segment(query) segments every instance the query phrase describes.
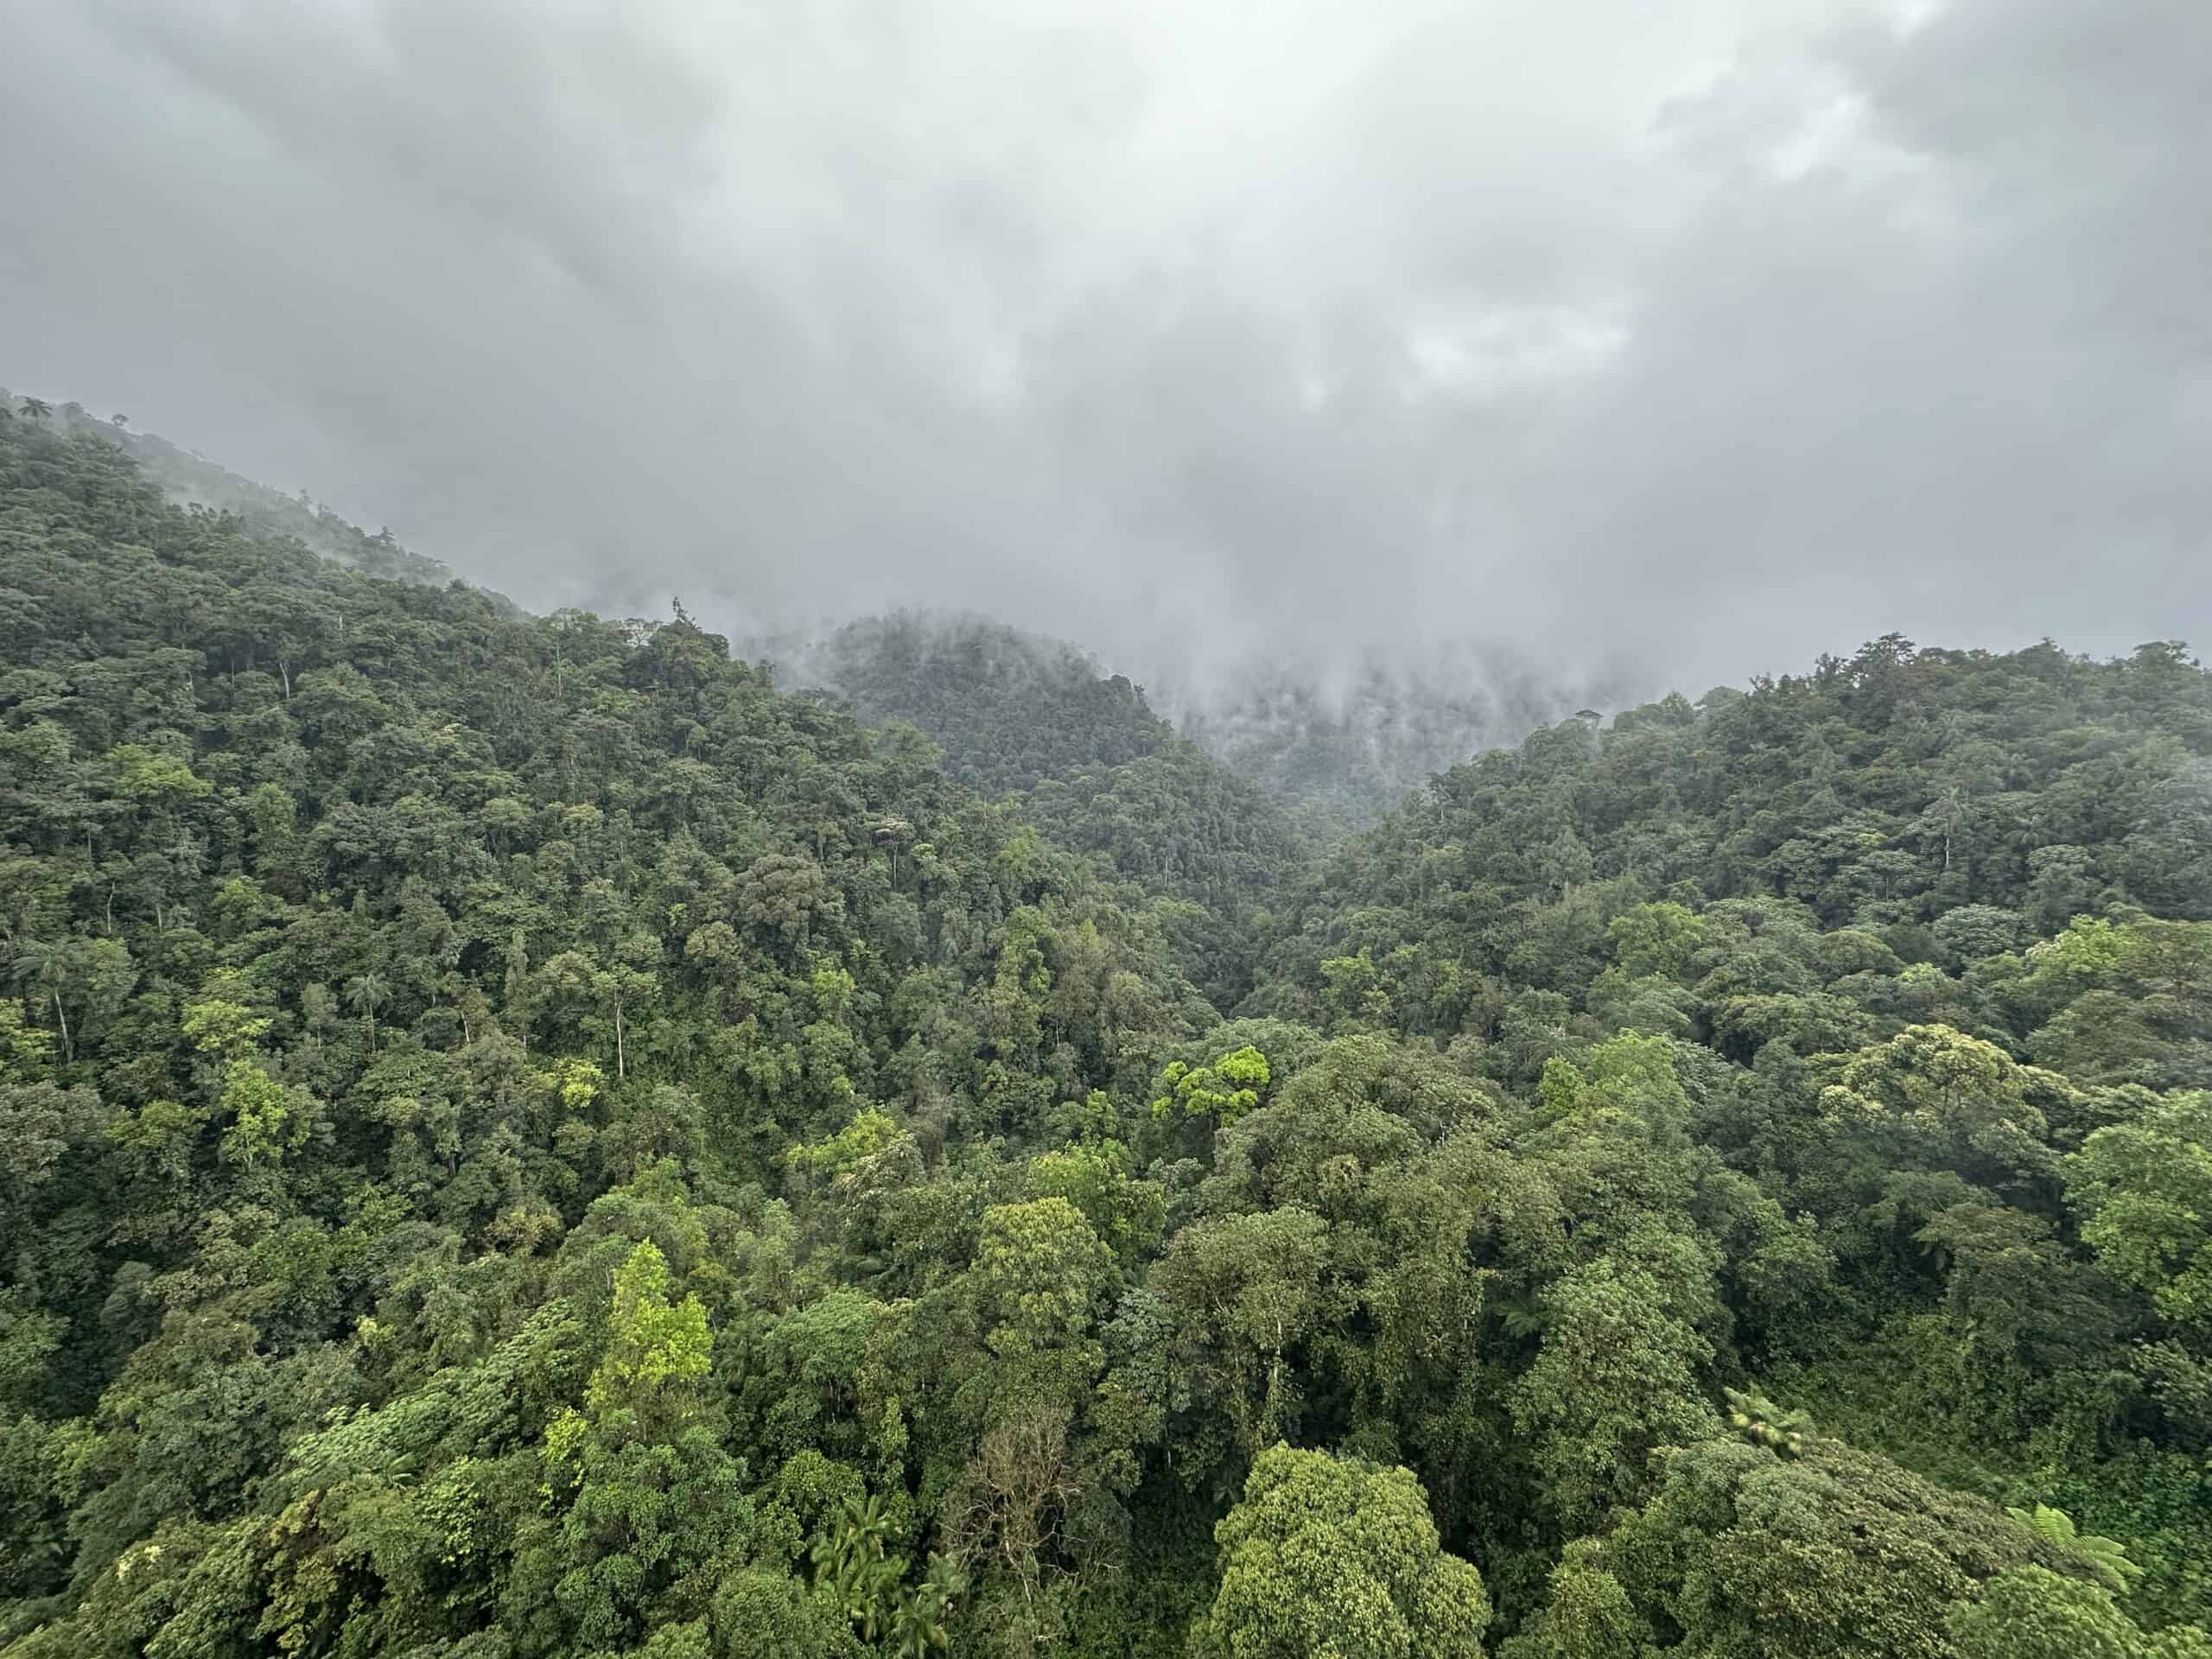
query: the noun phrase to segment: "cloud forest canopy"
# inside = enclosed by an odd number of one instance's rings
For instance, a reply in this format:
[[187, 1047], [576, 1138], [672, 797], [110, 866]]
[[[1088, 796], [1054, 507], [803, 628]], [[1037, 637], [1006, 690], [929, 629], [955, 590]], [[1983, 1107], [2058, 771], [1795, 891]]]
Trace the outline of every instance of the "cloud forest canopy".
[[1453, 768], [1367, 832], [1325, 849], [1273, 798], [1096, 675], [1018, 676], [987, 710], [950, 696], [893, 623], [850, 639], [861, 714], [786, 692], [695, 623], [536, 615], [252, 501], [166, 501], [145, 448], [17, 399], [0, 443], [0, 1655], [583, 1659], [893, 1654], [1947, 1659], [2212, 1652], [2212, 677], [2171, 644], [2110, 661], [1873, 645], [1789, 678], [1558, 724]]

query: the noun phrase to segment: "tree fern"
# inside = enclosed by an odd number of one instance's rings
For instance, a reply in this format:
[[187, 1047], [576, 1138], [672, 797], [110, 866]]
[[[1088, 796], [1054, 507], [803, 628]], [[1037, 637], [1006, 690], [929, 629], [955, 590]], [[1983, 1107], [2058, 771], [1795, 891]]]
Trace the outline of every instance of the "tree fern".
[[2007, 1512], [2014, 1521], [2050, 1541], [2088, 1565], [2101, 1581], [2116, 1593], [2126, 1593], [2143, 1575], [2145, 1570], [2130, 1560], [2122, 1542], [2102, 1535], [2080, 1534], [2070, 1516], [2062, 1510], [2038, 1503], [2032, 1510], [2010, 1506]]

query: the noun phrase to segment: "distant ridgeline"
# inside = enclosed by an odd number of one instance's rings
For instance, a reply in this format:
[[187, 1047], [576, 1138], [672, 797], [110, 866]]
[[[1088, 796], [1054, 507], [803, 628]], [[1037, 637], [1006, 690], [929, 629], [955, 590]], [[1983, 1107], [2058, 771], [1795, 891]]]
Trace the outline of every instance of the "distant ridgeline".
[[866, 724], [903, 719], [918, 727], [944, 751], [947, 774], [990, 796], [1029, 790], [1045, 779], [1093, 765], [1113, 766], [1171, 748], [1177, 738], [1173, 727], [1151, 711], [1141, 691], [1123, 676], [1107, 674], [1090, 654], [1066, 642], [1032, 634], [976, 614], [909, 611], [850, 622], [784, 667], [790, 683], [828, 687]]
[[[1328, 840], [1368, 824], [1435, 774], [1563, 717], [1585, 700], [1617, 706], [1628, 697], [1568, 690], [1501, 649], [1436, 653], [1409, 662], [1363, 662], [1348, 676], [1276, 663], [1213, 688], [1158, 687], [1172, 720], [1154, 710], [1142, 690], [1080, 647], [973, 614], [913, 610], [855, 621], [794, 651], [766, 651], [767, 640], [741, 641], [753, 655], [775, 658], [791, 685], [829, 688], [865, 724], [906, 720], [941, 747], [947, 775], [989, 796], [1019, 793], [1073, 772], [1171, 753], [1181, 735], [1291, 809], [1306, 835]], [[386, 529], [370, 535], [302, 491], [289, 496], [114, 416], [101, 418], [74, 401], [51, 404], [43, 418], [58, 433], [95, 432], [117, 442], [170, 501], [237, 514], [258, 531], [296, 537], [313, 550], [375, 576], [442, 586], [456, 575], [443, 562], [401, 546]], [[0, 403], [18, 407], [23, 397], [0, 387]]]
[[1279, 799], [1293, 803], [1324, 834], [1365, 827], [1439, 774], [1485, 751], [1513, 746], [1533, 731], [1569, 717], [1588, 702], [1615, 709], [1640, 701], [1644, 688], [1625, 683], [1576, 685], [1520, 658], [1509, 645], [1471, 643], [1453, 647], [1363, 656], [1347, 667], [1286, 661], [1254, 669], [1204, 690], [1166, 684], [1153, 689], [1186, 734]]
[[947, 775], [992, 797], [1009, 798], [1056, 842], [1094, 857], [1129, 887], [1129, 901], [1156, 914], [1186, 972], [1223, 1007], [1247, 994], [1267, 898], [1315, 849], [1312, 839], [1281, 805], [1152, 712], [1141, 690], [1077, 647], [971, 614], [908, 611], [849, 624], [785, 664], [793, 683], [821, 685], [856, 717], [869, 725], [910, 722], [941, 749]]
[[1640, 700], [1627, 684], [1574, 685], [1520, 658], [1509, 646], [1470, 645], [1340, 664], [1286, 659], [1226, 669], [1205, 685], [1182, 681], [1171, 664], [1139, 687], [1080, 647], [972, 614], [912, 610], [855, 622], [780, 658], [792, 683], [830, 687], [862, 721], [908, 720], [944, 747], [948, 773], [988, 793], [1028, 791], [1040, 781], [1093, 763], [1111, 766], [1171, 750], [1179, 734], [1285, 805], [1311, 833], [1327, 840], [1371, 823], [1438, 773], [1573, 715], [1588, 702], [1615, 708]]
[[1177, 681], [1171, 667], [1141, 688], [1082, 648], [973, 614], [910, 610], [851, 623], [817, 642], [756, 642], [755, 654], [778, 659], [790, 683], [827, 687], [862, 721], [909, 721], [945, 749], [947, 773], [988, 793], [1020, 792], [1072, 770], [1171, 753], [1185, 739], [1288, 810], [1310, 838], [1330, 840], [1370, 823], [1439, 773], [1576, 713], [1586, 701], [1616, 707], [1635, 700], [1623, 686], [1572, 686], [1520, 660], [1510, 648], [1470, 645], [1383, 662], [1370, 656], [1350, 667], [1293, 660], [1228, 671], [1205, 686]]
[[[296, 537], [314, 551], [378, 577], [442, 587], [455, 575], [441, 561], [404, 548], [385, 529], [372, 536], [310, 498], [305, 490], [292, 497], [245, 478], [157, 435], [130, 430], [123, 414], [104, 418], [91, 414], [78, 402], [53, 404], [42, 419], [61, 433], [94, 431], [113, 439], [137, 462], [139, 475], [180, 505], [201, 506], [237, 514], [258, 531]], [[20, 409], [25, 396], [0, 388], [0, 404]]]

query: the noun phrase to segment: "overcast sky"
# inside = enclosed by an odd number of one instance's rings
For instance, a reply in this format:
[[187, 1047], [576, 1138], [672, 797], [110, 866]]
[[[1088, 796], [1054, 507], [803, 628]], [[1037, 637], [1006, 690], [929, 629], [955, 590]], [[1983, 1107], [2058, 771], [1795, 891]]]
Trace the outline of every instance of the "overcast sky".
[[2102, 654], [2163, 636], [2212, 643], [2212, 8], [2202, 0], [10, 0], [0, 66], [0, 383], [112, 411], [283, 489], [302, 487], [524, 601], [664, 614], [671, 594], [721, 625], [913, 603], [972, 607], [1076, 638], [1125, 663], [1500, 637], [1586, 672], [1627, 664], [1700, 690], [1900, 628], [1926, 643], [2062, 643]]

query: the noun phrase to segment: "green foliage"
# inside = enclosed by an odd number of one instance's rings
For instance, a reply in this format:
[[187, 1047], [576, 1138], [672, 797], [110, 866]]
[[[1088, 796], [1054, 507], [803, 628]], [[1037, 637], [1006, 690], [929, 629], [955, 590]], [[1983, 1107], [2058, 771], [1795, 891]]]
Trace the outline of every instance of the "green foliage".
[[821, 1141], [793, 1147], [790, 1155], [793, 1165], [820, 1175], [835, 1177], [847, 1174], [894, 1144], [901, 1138], [899, 1128], [888, 1116], [874, 1107], [863, 1107], [842, 1130]]
[[[1117, 878], [1129, 904], [1148, 909], [1182, 970], [1222, 1007], [1249, 992], [1267, 899], [1308, 849], [1307, 838], [1278, 802], [1174, 731], [1124, 677], [1108, 674], [1078, 649], [975, 617], [909, 613], [851, 624], [799, 656], [801, 675], [828, 685], [861, 720], [899, 734], [928, 736], [948, 775], [990, 796], [1007, 798], [1060, 845], [1092, 858]], [[913, 830], [889, 819], [874, 831], [880, 841], [905, 845]]]
[[1806, 1437], [1814, 1431], [1810, 1416], [1800, 1410], [1785, 1410], [1762, 1395], [1726, 1389], [1728, 1424], [1745, 1438], [1784, 1457], [1796, 1457], [1805, 1450]]
[[615, 1272], [607, 1349], [591, 1376], [584, 1395], [587, 1409], [604, 1424], [623, 1417], [647, 1416], [659, 1427], [681, 1422], [687, 1414], [683, 1403], [686, 1386], [705, 1376], [711, 1367], [713, 1344], [704, 1308], [695, 1294], [671, 1302], [669, 1267], [659, 1248], [650, 1239], [640, 1243]]
[[2150, 1637], [2120, 1610], [2108, 1588], [2061, 1576], [2040, 1566], [2031, 1565], [2005, 1573], [1990, 1582], [1978, 1599], [1953, 1611], [1947, 1630], [1961, 1659], [2177, 1659], [2212, 1653], [2212, 1640], [2194, 1627], [2173, 1627]]
[[2111, 1538], [2078, 1533], [2071, 1518], [2063, 1511], [2038, 1503], [2032, 1510], [2010, 1508], [2007, 1511], [2016, 1522], [2029, 1528], [2059, 1548], [2088, 1563], [2109, 1591], [2124, 1594], [2143, 1577], [2143, 1570], [2128, 1560], [2124, 1545]]
[[2082, 1217], [2082, 1235], [2110, 1271], [2152, 1295], [2164, 1316], [2177, 1324], [2200, 1327], [2212, 1322], [2212, 1092], [2196, 1091], [2153, 1103], [2136, 1120], [2097, 1129], [2069, 1160], [2072, 1200]]
[[[1605, 1627], [1616, 1631], [1630, 1623], [1650, 1650], [1759, 1654], [1768, 1659], [1940, 1655], [1946, 1620], [1973, 1599], [1981, 1578], [2029, 1560], [2031, 1544], [1999, 1510], [1940, 1491], [1881, 1459], [1821, 1440], [1808, 1440], [1798, 1457], [1783, 1460], [1764, 1446], [1705, 1440], [1667, 1459], [1659, 1491], [1580, 1560], [1585, 1575], [1571, 1617], [1583, 1623], [1601, 1571], [1620, 1586], [1628, 1606], [1609, 1593]], [[1547, 1613], [1539, 1624], [1557, 1652], [1574, 1652], [1566, 1643], [1567, 1618]]]
[[1173, 1114], [1187, 1119], [1201, 1119], [1215, 1128], [1226, 1128], [1258, 1106], [1271, 1077], [1267, 1059], [1260, 1051], [1249, 1045], [1217, 1058], [1210, 1066], [1192, 1067], [1180, 1061], [1173, 1062], [1160, 1073], [1151, 1109], [1155, 1119], [1164, 1119]]
[[[777, 684], [693, 622], [531, 616], [312, 507], [223, 485], [237, 512], [168, 505], [142, 472], [215, 492], [205, 468], [67, 408], [0, 424], [0, 1654], [569, 1659], [897, 1655], [1475, 1654], [1486, 1637], [1511, 1659], [1959, 1659], [1979, 1652], [2201, 1654], [2212, 1603], [2212, 933], [2200, 779], [2212, 745], [2212, 680], [2169, 647], [2115, 663], [1874, 646], [1802, 677], [1565, 725], [1459, 766], [1325, 856], [1258, 788], [1165, 727], [1126, 683], [981, 627], [944, 639], [903, 620], [847, 638], [839, 683], [876, 729]], [[1350, 728], [1316, 715], [1310, 785], [1343, 815]]]
[[1491, 1611], [1476, 1568], [1441, 1550], [1420, 1484], [1409, 1472], [1277, 1445], [1255, 1459], [1242, 1499], [1216, 1529], [1221, 1563], [1219, 1587], [1209, 1613], [1193, 1630], [1192, 1650], [1244, 1659], [1478, 1659]]
[[1660, 1281], [1643, 1271], [1622, 1272], [1608, 1261], [1567, 1275], [1548, 1294], [1542, 1348], [1515, 1390], [1511, 1406], [1516, 1427], [1536, 1438], [1538, 1464], [1544, 1472], [1547, 1497], [1574, 1531], [1595, 1524], [1616, 1502], [1632, 1501], [1643, 1489], [1654, 1452], [1664, 1445], [1686, 1443], [1710, 1429], [1713, 1414], [1702, 1400], [1697, 1370], [1712, 1357], [1712, 1346], [1683, 1320], [1665, 1312], [1668, 1298]]
[[127, 797], [141, 800], [166, 797], [200, 798], [212, 793], [212, 785], [192, 772], [188, 766], [175, 756], [133, 744], [124, 744], [110, 752], [105, 760], [116, 773], [118, 788]]

